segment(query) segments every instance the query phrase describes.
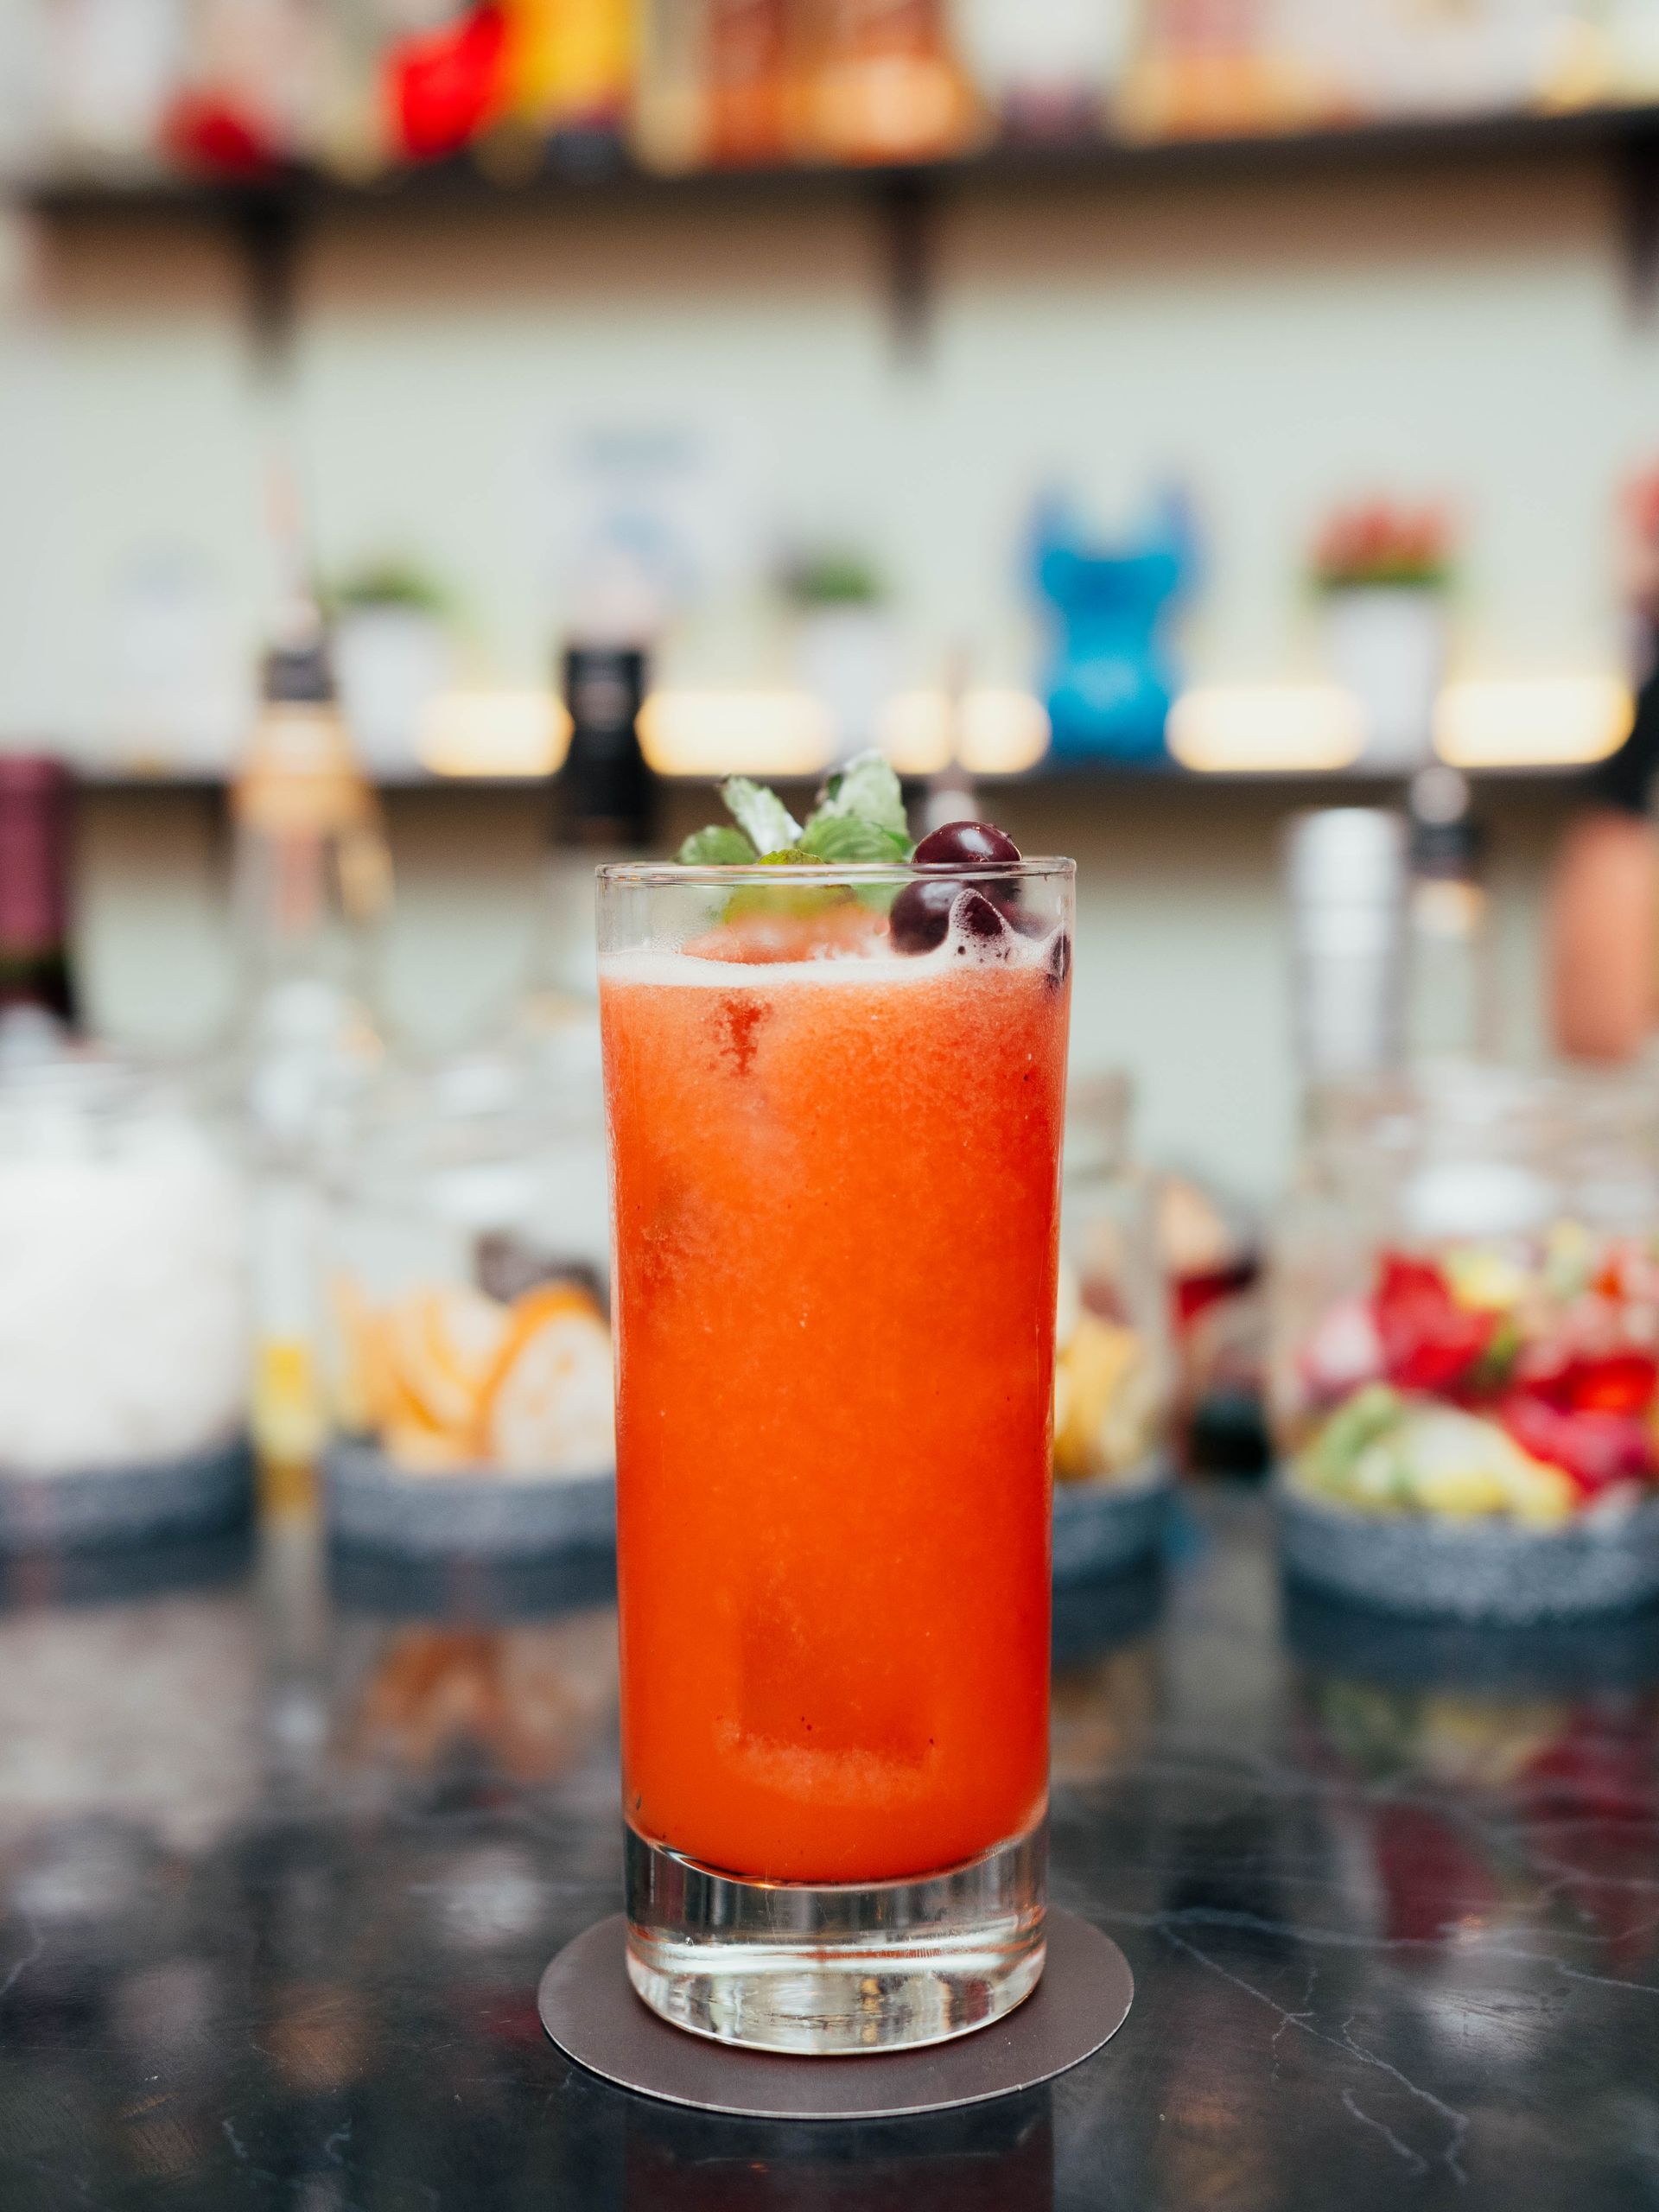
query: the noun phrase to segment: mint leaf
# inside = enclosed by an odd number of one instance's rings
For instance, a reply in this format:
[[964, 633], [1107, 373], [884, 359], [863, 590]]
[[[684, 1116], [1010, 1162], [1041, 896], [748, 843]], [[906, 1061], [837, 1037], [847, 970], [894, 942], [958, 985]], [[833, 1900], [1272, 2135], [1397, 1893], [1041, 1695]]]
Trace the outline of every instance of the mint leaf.
[[744, 777], [731, 777], [720, 786], [721, 798], [757, 853], [764, 855], [794, 845], [801, 836], [800, 828], [774, 793]]
[[821, 808], [810, 820], [801, 837], [801, 850], [817, 861], [840, 865], [880, 862], [902, 862], [909, 857], [909, 838], [855, 815], [825, 815]]
[[707, 827], [691, 834], [683, 842], [677, 855], [677, 863], [688, 866], [734, 865], [755, 862], [757, 856], [754, 846], [742, 830], [730, 825], [718, 824]]
[[828, 781], [809, 827], [826, 819], [850, 817], [862, 820], [905, 841], [906, 857], [909, 850], [908, 828], [899, 779], [890, 763], [880, 751], [870, 750], [857, 755]]

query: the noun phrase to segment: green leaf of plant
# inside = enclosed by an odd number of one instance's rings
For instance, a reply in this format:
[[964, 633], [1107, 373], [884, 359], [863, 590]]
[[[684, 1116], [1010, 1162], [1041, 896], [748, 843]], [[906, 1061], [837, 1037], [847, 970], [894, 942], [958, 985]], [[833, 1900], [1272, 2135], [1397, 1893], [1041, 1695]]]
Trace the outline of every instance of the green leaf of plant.
[[854, 814], [826, 814], [820, 809], [811, 818], [802, 835], [801, 848], [804, 854], [820, 861], [839, 865], [905, 861], [910, 854], [909, 838]]
[[773, 792], [744, 777], [731, 777], [720, 785], [721, 797], [757, 854], [766, 855], [795, 845], [800, 836], [800, 827]]
[[691, 834], [683, 841], [676, 856], [679, 864], [691, 866], [753, 864], [757, 857], [754, 846], [742, 830], [730, 824], [710, 825]]
[[879, 751], [870, 750], [856, 756], [841, 771], [829, 779], [808, 828], [827, 819], [849, 817], [860, 819], [904, 840], [906, 855], [909, 849], [908, 828], [899, 779], [889, 762]]

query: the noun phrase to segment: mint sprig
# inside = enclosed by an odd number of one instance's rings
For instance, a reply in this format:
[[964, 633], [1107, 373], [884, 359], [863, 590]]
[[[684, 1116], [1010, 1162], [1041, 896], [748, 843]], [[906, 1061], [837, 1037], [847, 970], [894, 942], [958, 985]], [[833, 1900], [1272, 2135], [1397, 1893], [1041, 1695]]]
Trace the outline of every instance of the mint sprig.
[[908, 857], [910, 845], [901, 785], [889, 761], [879, 751], [870, 750], [854, 757], [842, 770], [829, 777], [807, 827], [809, 832], [831, 820], [852, 818], [887, 831], [905, 845], [904, 857]]
[[842, 865], [903, 861], [908, 859], [911, 849], [908, 838], [855, 815], [833, 815], [823, 817], [815, 814], [802, 834], [798, 850], [819, 863]]
[[759, 856], [796, 847], [801, 836], [801, 829], [775, 793], [744, 777], [731, 777], [720, 786], [721, 799]]
[[683, 842], [677, 856], [681, 865], [704, 866], [751, 864], [759, 858], [751, 839], [741, 830], [731, 825], [716, 823], [694, 832]]
[[877, 751], [860, 754], [828, 779], [804, 826], [798, 825], [775, 793], [744, 777], [730, 777], [720, 786], [721, 796], [737, 825], [712, 825], [694, 833], [682, 843], [677, 857], [683, 865], [718, 866], [794, 861], [835, 866], [903, 862], [912, 852], [899, 780], [888, 760]]

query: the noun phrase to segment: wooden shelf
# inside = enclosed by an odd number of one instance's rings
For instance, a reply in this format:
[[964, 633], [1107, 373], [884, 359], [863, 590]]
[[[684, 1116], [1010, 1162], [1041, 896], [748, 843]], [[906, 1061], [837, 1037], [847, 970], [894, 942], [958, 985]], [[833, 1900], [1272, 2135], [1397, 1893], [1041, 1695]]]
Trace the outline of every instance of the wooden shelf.
[[542, 202], [778, 200], [810, 194], [891, 190], [894, 185], [996, 190], [1046, 186], [1118, 186], [1141, 180], [1238, 181], [1254, 175], [1636, 152], [1659, 150], [1659, 104], [1548, 113], [1511, 113], [1376, 122], [1301, 132], [1136, 141], [1101, 137], [1043, 143], [1002, 143], [976, 153], [922, 164], [868, 168], [803, 165], [666, 174], [644, 169], [619, 149], [605, 146], [577, 155], [550, 149], [523, 175], [496, 175], [470, 158], [401, 168], [359, 183], [302, 169], [246, 180], [77, 175], [38, 180], [22, 196], [42, 215], [67, 218], [235, 214], [253, 204], [281, 207], [303, 217], [367, 210], [416, 214], [438, 209], [498, 208]]
[[297, 315], [296, 264], [304, 235], [317, 225], [345, 218], [403, 221], [525, 211], [555, 219], [600, 208], [708, 210], [811, 204], [832, 196], [868, 208], [881, 227], [893, 330], [900, 355], [918, 356], [926, 340], [932, 291], [931, 214], [943, 200], [1059, 189], [1123, 192], [1175, 186], [1226, 190], [1261, 178], [1314, 181], [1504, 162], [1600, 159], [1612, 168], [1629, 296], [1639, 319], [1659, 302], [1659, 103], [1546, 113], [1516, 112], [1374, 122], [1306, 131], [1141, 142], [1103, 136], [1049, 143], [1001, 143], [953, 159], [897, 167], [794, 166], [665, 174], [644, 169], [614, 143], [548, 148], [508, 175], [483, 156], [397, 169], [361, 182], [303, 169], [247, 179], [59, 175], [22, 187], [16, 195], [47, 221], [66, 224], [135, 219], [208, 221], [230, 230], [244, 257], [255, 340], [268, 355], [281, 355]]

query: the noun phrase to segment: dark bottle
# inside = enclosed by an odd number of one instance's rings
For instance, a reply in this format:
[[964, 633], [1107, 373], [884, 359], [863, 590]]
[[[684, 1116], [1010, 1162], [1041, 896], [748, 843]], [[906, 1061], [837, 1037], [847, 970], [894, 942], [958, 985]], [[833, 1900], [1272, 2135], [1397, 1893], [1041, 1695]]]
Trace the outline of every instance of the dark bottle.
[[68, 937], [68, 887], [73, 787], [62, 762], [41, 755], [0, 756], [0, 1015], [22, 1008], [35, 1008], [71, 1028], [77, 1025], [78, 1011]]
[[563, 691], [571, 723], [570, 744], [559, 780], [559, 841], [569, 846], [636, 850], [650, 844], [657, 814], [656, 782], [642, 751], [638, 722], [645, 691], [646, 662], [643, 650], [631, 645], [572, 645], [563, 656]]

